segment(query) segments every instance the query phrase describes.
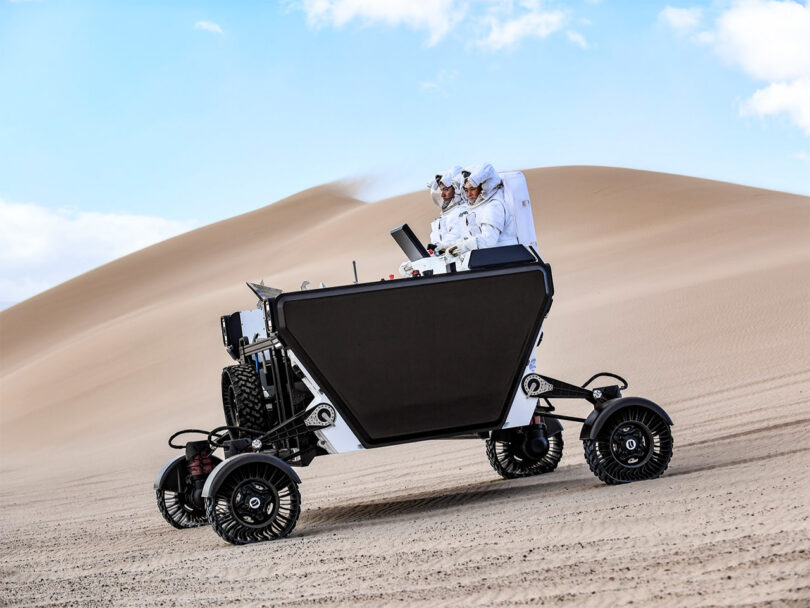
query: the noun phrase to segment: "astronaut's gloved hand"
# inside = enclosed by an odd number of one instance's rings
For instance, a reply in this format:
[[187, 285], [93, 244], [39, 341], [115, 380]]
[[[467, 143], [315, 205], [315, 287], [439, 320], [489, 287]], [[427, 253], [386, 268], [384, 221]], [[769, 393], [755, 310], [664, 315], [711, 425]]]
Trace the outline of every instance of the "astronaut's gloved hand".
[[439, 246], [435, 244], [431, 243], [428, 243], [426, 247], [427, 250], [435, 250], [439, 249]]
[[399, 272], [400, 276], [404, 278], [412, 276], [413, 270], [412, 265], [410, 261], [406, 261], [401, 263], [399, 267]]
[[460, 257], [467, 252], [478, 248], [476, 237], [469, 236], [459, 241], [447, 250], [448, 253], [456, 257]]

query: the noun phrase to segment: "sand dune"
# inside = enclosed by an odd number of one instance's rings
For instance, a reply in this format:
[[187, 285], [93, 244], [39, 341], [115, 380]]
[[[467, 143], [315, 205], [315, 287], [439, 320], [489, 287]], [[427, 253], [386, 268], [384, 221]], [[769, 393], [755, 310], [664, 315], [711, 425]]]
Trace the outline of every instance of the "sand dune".
[[[576, 427], [567, 426], [565, 455], [558, 472], [530, 479], [502, 482], [489, 467], [479, 441], [428, 442], [319, 459], [301, 472], [304, 512], [292, 538], [245, 548], [228, 547], [207, 528], [175, 532], [158, 515], [150, 485], [155, 472], [172, 454], [164, 440], [176, 427], [220, 425], [219, 369], [230, 362], [221, 345], [218, 316], [256, 304], [243, 281], [258, 280], [292, 291], [302, 282], [350, 283], [352, 260], [357, 260], [361, 281], [393, 273], [402, 257], [387, 230], [406, 220], [424, 239], [433, 210], [423, 191], [365, 205], [337, 187], [318, 187], [251, 213], [193, 231], [103, 266], [0, 313], [0, 437], [3, 443], [0, 530], [2, 602], [11, 605], [262, 605], [345, 604], [518, 605], [538, 600], [581, 606], [656, 602], [704, 605], [810, 602], [810, 475], [810, 398], [810, 198], [673, 175], [599, 167], [562, 167], [527, 171], [542, 252], [554, 269], [556, 294], [538, 359], [544, 373], [574, 381], [606, 369], [629, 376], [631, 391], [660, 402], [674, 418], [675, 455], [668, 473], [659, 480], [619, 487], [602, 486], [585, 465]], [[559, 408], [584, 415], [584, 405]]]

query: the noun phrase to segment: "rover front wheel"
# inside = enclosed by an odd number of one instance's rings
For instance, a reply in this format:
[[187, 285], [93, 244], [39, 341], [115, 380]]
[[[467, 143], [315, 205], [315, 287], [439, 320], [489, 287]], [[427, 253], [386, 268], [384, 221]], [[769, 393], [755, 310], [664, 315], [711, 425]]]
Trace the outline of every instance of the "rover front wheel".
[[506, 437], [495, 439], [491, 438], [486, 440], [486, 451], [488, 459], [493, 469], [504, 479], [511, 479], [548, 473], [555, 470], [562, 457], [564, 443], [561, 431], [548, 438], [549, 448], [547, 453], [539, 460], [528, 458], [521, 449], [522, 438], [517, 432], [511, 433]]
[[673, 442], [669, 423], [657, 413], [647, 408], [638, 406], [628, 406], [613, 413], [600, 430], [596, 438], [583, 440], [585, 457], [591, 470], [599, 479], [608, 484], [618, 484], [657, 478], [661, 476], [668, 466], [673, 452]]
[[285, 537], [294, 529], [300, 514], [300, 495], [296, 481], [286, 472], [275, 466], [261, 462], [250, 462], [231, 471], [211, 497], [205, 499], [207, 517], [215, 532], [227, 542], [238, 545], [277, 539]]

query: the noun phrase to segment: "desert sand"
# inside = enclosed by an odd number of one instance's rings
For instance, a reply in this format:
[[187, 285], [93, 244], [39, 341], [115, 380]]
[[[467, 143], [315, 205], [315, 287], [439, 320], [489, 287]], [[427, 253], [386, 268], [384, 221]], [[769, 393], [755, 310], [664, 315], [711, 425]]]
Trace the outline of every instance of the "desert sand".
[[[155, 507], [152, 482], [161, 465], [176, 454], [164, 441], [175, 429], [221, 425], [219, 370], [231, 362], [221, 345], [219, 315], [256, 305], [246, 279], [295, 291], [303, 280], [334, 285], [352, 282], [351, 261], [356, 259], [362, 282], [394, 273], [402, 256], [387, 230], [407, 221], [424, 240], [433, 209], [424, 190], [367, 205], [337, 186], [317, 187], [248, 214], [202, 228], [117, 260], [0, 312], [0, 556], [0, 604], [18, 606], [255, 606], [356, 605], [507, 606], [542, 603], [577, 606], [648, 605], [810, 605], [810, 198], [675, 175], [601, 167], [559, 167], [527, 171], [542, 253], [554, 270], [556, 292], [538, 357], [541, 372], [574, 382], [604, 369], [626, 375], [632, 384], [626, 394], [647, 396], [672, 414], [675, 451], [670, 467], [660, 480], [606, 487], [587, 469], [575, 423], [566, 424], [564, 457], [556, 473], [512, 481], [502, 481], [488, 465], [481, 440], [433, 441], [321, 458], [301, 470], [303, 511], [292, 537], [242, 548], [228, 545], [206, 527], [178, 532], [166, 524]], [[585, 416], [588, 404], [559, 402], [558, 412]]]

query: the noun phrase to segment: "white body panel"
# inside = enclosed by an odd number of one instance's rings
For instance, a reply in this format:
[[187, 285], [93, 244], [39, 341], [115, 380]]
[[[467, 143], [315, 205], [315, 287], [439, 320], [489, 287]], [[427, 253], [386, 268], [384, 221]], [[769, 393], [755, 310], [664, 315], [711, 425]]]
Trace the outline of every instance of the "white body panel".
[[[502, 428], [513, 428], [527, 425], [531, 423], [537, 403], [537, 398], [528, 398], [519, 386], [517, 390], [505, 422]], [[528, 365], [521, 379], [527, 374], [531, 373]]]
[[326, 394], [324, 394], [310, 373], [292, 352], [288, 351], [292, 363], [300, 369], [304, 377], [303, 381], [314, 396], [313, 401], [308, 405], [307, 409], [319, 403], [327, 403], [335, 409], [335, 420], [332, 426], [323, 428], [314, 432], [319, 440], [319, 445], [330, 453], [342, 453], [364, 449], [362, 445], [343, 419]]
[[[424, 258], [411, 262], [410, 264], [413, 269], [424, 273], [426, 270], [433, 271], [433, 274], [443, 274], [447, 272], [448, 256], [429, 256], [431, 257]], [[454, 257], [451, 261], [455, 261]]]

